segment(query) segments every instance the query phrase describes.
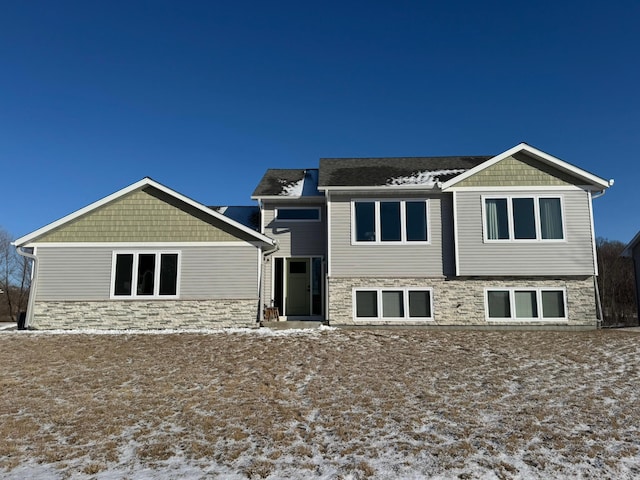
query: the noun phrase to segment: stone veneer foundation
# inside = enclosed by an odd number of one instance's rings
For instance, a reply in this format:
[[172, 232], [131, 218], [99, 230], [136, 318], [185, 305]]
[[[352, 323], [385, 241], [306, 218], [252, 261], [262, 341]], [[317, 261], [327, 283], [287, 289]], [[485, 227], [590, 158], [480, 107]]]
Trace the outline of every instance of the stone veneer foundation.
[[[441, 278], [417, 278], [333, 277], [329, 279], [329, 323], [334, 326], [351, 325], [403, 325], [446, 326], [488, 326], [493, 327], [508, 326], [551, 327], [562, 328], [566, 327], [584, 329], [597, 328], [597, 315], [593, 277], [583, 277], [524, 278], [512, 277], [470, 277], [450, 279]], [[568, 317], [566, 321], [527, 321], [499, 320], [487, 321], [485, 317], [484, 292], [486, 288], [514, 288], [565, 288]], [[433, 320], [413, 320], [393, 321], [375, 320], [369, 321], [353, 320], [353, 288], [375, 288], [379, 287], [399, 288], [405, 287], [432, 288]]]
[[259, 299], [192, 300], [124, 301], [115, 300], [107, 301], [36, 301], [34, 317], [29, 327], [37, 329], [189, 329], [236, 327], [258, 327], [257, 316]]

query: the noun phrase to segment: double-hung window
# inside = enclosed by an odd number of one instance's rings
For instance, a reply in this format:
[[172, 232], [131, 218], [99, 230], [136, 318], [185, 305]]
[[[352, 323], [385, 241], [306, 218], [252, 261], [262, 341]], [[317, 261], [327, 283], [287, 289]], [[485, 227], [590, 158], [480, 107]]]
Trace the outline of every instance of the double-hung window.
[[561, 197], [533, 196], [528, 197], [514, 196], [506, 197], [484, 197], [483, 201], [484, 219], [484, 236], [486, 241], [514, 240], [531, 241], [542, 241], [565, 240]]
[[417, 242], [428, 243], [429, 239], [428, 230], [428, 200], [423, 199], [409, 200], [393, 200], [361, 200], [353, 201], [352, 206], [353, 243], [412, 243]]
[[503, 289], [487, 289], [485, 293], [486, 309], [486, 315], [489, 320], [567, 320], [565, 293], [565, 289], [555, 289], [539, 288], [535, 289], [527, 288], [520, 289], [516, 288], [507, 288]]
[[391, 288], [380, 288], [376, 289], [354, 289], [354, 311], [356, 320], [432, 320], [432, 291], [428, 289], [421, 289], [407, 288], [403, 289]]
[[114, 252], [112, 270], [111, 297], [124, 298], [178, 297], [179, 271], [180, 256], [178, 252]]

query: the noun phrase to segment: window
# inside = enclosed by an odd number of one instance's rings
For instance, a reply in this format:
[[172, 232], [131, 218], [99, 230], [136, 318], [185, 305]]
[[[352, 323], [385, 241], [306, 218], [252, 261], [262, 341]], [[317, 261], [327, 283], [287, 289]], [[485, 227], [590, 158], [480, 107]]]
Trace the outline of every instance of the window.
[[381, 288], [379, 289], [358, 289], [354, 291], [354, 300], [355, 318], [363, 320], [404, 320], [413, 319], [432, 320], [431, 289], [392, 289]]
[[505, 198], [484, 198], [485, 240], [489, 241], [500, 240], [563, 240], [564, 236], [561, 197], [507, 197]]
[[491, 320], [550, 320], [557, 319], [566, 320], [565, 297], [565, 291], [561, 289], [523, 289], [512, 288], [506, 289], [486, 290], [486, 306], [487, 318]]
[[126, 252], [121, 253], [114, 253], [112, 273], [112, 297], [141, 297], [178, 296], [178, 288], [179, 253], [175, 252]]
[[320, 221], [320, 208], [315, 207], [313, 208], [277, 208], [275, 214], [275, 219], [281, 221]]
[[359, 200], [353, 202], [352, 212], [353, 236], [353, 243], [402, 243], [417, 242], [428, 243], [428, 200]]

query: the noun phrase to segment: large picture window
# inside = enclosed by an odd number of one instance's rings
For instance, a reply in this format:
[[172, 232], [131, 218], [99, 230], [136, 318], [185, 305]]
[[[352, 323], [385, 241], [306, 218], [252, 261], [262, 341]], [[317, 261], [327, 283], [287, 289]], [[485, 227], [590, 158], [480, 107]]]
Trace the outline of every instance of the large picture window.
[[500, 240], [520, 240], [524, 241], [549, 240], [564, 240], [564, 233], [561, 197], [537, 197], [518, 197], [484, 198], [484, 210], [485, 240], [489, 241]]
[[176, 297], [178, 293], [179, 252], [115, 252], [113, 258], [112, 281], [112, 297]]
[[417, 242], [428, 243], [428, 200], [359, 200], [353, 202], [352, 212], [353, 238], [353, 243], [402, 243]]
[[432, 320], [432, 294], [431, 289], [419, 289], [407, 288], [403, 289], [385, 288], [378, 289], [354, 289], [354, 311], [356, 320]]
[[565, 302], [565, 289], [525, 289], [509, 288], [507, 289], [487, 289], [486, 294], [486, 316], [490, 320], [566, 320], [567, 316]]

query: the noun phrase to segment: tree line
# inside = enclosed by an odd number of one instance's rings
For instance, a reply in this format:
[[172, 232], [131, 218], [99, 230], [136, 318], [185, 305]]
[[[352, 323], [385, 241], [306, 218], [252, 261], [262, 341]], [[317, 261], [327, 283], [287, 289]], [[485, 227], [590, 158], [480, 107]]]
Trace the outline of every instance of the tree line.
[[[631, 259], [620, 256], [625, 246], [622, 242], [598, 237], [596, 244], [599, 272], [598, 281], [603, 316], [602, 320], [603, 326], [638, 325], [638, 319], [636, 309], [633, 263]], [[29, 292], [31, 275], [31, 261], [17, 253], [15, 247], [11, 245], [12, 237], [8, 232], [0, 227], [0, 321], [7, 322], [17, 322], [20, 313], [26, 310]]]
[[15, 247], [11, 245], [12, 237], [8, 232], [0, 227], [0, 322], [17, 322], [20, 312], [26, 311], [30, 286], [31, 274], [31, 261], [17, 253]]

